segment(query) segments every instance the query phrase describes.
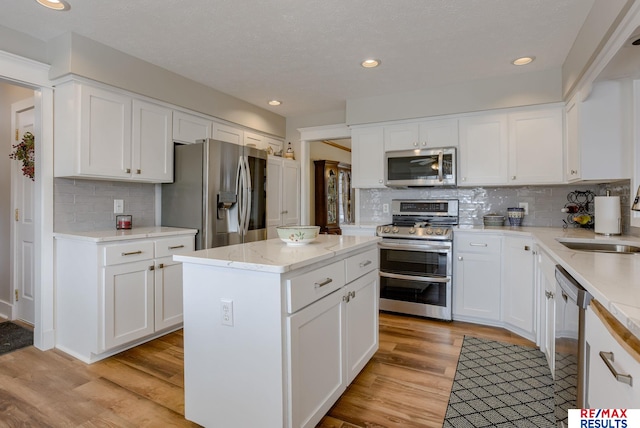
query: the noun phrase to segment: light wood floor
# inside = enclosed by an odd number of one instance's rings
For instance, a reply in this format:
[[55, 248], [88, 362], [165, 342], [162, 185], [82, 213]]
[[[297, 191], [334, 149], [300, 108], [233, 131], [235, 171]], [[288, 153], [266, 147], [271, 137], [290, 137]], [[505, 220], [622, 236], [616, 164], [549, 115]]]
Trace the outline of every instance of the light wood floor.
[[[183, 368], [183, 338], [181, 330], [94, 364], [87, 365], [57, 350], [42, 352], [31, 346], [0, 356], [0, 427], [36, 426], [41, 427], [184, 427], [197, 426], [184, 419]], [[464, 334], [533, 346], [530, 342], [504, 330], [457, 322], [445, 322], [387, 314], [380, 314], [380, 350], [318, 426], [323, 428], [442, 427], [443, 420]]]

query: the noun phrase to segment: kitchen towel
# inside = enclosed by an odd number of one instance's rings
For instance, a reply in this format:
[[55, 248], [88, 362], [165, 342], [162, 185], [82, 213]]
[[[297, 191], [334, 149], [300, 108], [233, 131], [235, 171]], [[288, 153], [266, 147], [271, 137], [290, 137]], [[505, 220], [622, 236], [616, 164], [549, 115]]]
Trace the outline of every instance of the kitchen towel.
[[595, 206], [595, 210], [594, 214], [595, 218], [595, 233], [608, 235], [621, 233], [621, 217], [620, 196], [598, 196], [594, 198]]

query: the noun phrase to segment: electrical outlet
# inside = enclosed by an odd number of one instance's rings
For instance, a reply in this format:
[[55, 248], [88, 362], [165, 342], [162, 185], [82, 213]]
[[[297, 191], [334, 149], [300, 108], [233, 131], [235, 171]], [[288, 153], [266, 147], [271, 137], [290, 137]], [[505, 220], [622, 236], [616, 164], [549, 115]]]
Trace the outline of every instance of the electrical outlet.
[[528, 203], [526, 202], [520, 202], [519, 205], [520, 208], [524, 208], [524, 214], [527, 215], [529, 214], [528, 207]]
[[382, 205], [383, 211], [383, 213], [389, 213], [389, 204], [384, 204]]
[[221, 319], [222, 325], [233, 326], [233, 301], [230, 299], [221, 299]]
[[124, 213], [124, 201], [121, 199], [115, 199], [114, 202], [114, 213], [116, 214], [120, 214]]

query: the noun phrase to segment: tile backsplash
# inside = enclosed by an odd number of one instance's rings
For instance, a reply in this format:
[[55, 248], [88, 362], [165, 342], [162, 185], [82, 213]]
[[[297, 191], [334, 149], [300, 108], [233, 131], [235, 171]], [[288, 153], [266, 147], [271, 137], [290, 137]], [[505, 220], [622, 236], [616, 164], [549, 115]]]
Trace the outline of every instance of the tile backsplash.
[[529, 214], [524, 217], [522, 226], [562, 227], [567, 215], [560, 211], [568, 201], [567, 196], [570, 192], [591, 190], [596, 196], [606, 195], [608, 189], [613, 196], [620, 196], [623, 228], [623, 233], [628, 233], [630, 221], [629, 215], [630, 205], [629, 195], [630, 189], [629, 181], [608, 184], [504, 187], [443, 188], [379, 189], [361, 189], [358, 203], [360, 214], [360, 223], [384, 224], [391, 222], [391, 213], [383, 213], [383, 204], [391, 204], [391, 199], [456, 199], [460, 200], [459, 211], [461, 225], [483, 225], [483, 215], [490, 213], [498, 213], [506, 215], [508, 207], [517, 207], [519, 202], [528, 202]]
[[54, 183], [54, 231], [59, 232], [78, 232], [115, 229], [114, 199], [124, 199], [124, 214], [132, 215], [134, 227], [154, 226], [155, 222], [155, 185], [144, 183], [120, 182], [55, 178]]

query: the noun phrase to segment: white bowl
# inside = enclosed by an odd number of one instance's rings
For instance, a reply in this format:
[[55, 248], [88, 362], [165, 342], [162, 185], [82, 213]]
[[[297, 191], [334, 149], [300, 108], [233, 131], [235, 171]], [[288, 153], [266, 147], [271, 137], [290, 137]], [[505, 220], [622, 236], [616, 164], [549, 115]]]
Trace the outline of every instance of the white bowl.
[[320, 226], [300, 226], [296, 225], [294, 226], [281, 226], [276, 228], [279, 238], [288, 245], [293, 246], [307, 245], [316, 239], [319, 233]]

